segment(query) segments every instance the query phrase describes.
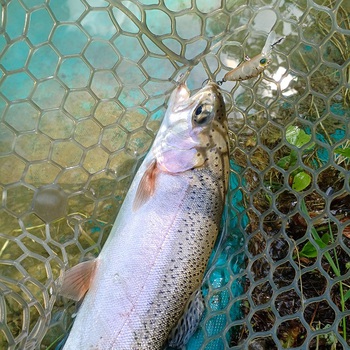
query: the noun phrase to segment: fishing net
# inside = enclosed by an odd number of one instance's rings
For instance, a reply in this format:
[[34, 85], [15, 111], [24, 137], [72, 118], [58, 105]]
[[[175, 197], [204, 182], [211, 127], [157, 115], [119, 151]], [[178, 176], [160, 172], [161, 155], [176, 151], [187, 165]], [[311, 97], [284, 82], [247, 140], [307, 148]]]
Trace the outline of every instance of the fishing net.
[[350, 108], [350, 2], [346, 0], [309, 0], [297, 1], [263, 0], [141, 0], [137, 1], [67, 0], [1, 0], [0, 45], [0, 168], [0, 343], [0, 349], [53, 349], [70, 327], [75, 309], [74, 304], [58, 296], [56, 281], [66, 266], [73, 266], [86, 257], [97, 255], [106, 239], [137, 167], [150, 146], [164, 114], [167, 98], [174, 86], [175, 77], [185, 72], [190, 90], [197, 90], [205, 79], [219, 80], [246, 55], [253, 56], [260, 52], [271, 29], [285, 39], [272, 50], [273, 61], [261, 76], [240, 83], [228, 82], [222, 86], [227, 106], [232, 144], [230, 190], [223, 224], [224, 238], [211, 262], [203, 288], [207, 307], [199, 328], [187, 345], [187, 349], [348, 349], [350, 342], [350, 248], [349, 128]]

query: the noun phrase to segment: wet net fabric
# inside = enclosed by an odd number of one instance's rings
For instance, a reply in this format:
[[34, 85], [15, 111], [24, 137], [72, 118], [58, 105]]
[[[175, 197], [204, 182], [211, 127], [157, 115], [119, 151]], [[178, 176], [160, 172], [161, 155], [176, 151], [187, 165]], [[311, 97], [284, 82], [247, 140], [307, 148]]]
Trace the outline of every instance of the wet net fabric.
[[230, 188], [227, 210], [223, 219], [224, 237], [210, 266], [203, 288], [207, 307], [199, 329], [190, 340], [187, 349], [273, 349], [292, 348], [315, 349], [347, 349], [350, 343], [349, 168], [350, 156], [349, 128], [350, 108], [350, 5], [348, 0], [285, 1], [195, 0], [141, 0], [137, 1], [67, 0], [1, 0], [0, 47], [0, 231], [0, 349], [54, 348], [71, 324], [75, 305], [57, 296], [61, 273], [67, 265], [72, 266], [87, 257], [97, 255], [106, 239], [137, 167], [151, 144], [165, 110], [166, 100], [175, 85], [174, 78], [185, 73], [190, 90], [198, 89], [205, 79], [221, 80], [226, 72], [243, 61], [244, 57], [260, 53], [269, 32], [275, 30], [277, 37], [286, 37], [272, 52], [273, 61], [261, 76], [240, 83], [226, 82], [222, 87], [227, 105], [232, 143]]

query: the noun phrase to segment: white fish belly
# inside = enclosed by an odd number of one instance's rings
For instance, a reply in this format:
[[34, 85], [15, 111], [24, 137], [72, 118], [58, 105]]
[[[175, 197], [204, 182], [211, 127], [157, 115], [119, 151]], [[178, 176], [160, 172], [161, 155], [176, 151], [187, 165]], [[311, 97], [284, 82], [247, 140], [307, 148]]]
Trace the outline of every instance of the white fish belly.
[[157, 179], [156, 191], [150, 200], [134, 212], [132, 208], [133, 200], [139, 179], [134, 181], [111, 233], [98, 259], [99, 261], [94, 281], [80, 309], [64, 349], [69, 350], [85, 349], [104, 350], [110, 349], [123, 350], [162, 349], [169, 333], [179, 318], [190, 295], [200, 286], [206, 265], [217, 235], [224, 199], [224, 195], [220, 184], [221, 176], [214, 176], [208, 168], [191, 171], [177, 175], [161, 173]]

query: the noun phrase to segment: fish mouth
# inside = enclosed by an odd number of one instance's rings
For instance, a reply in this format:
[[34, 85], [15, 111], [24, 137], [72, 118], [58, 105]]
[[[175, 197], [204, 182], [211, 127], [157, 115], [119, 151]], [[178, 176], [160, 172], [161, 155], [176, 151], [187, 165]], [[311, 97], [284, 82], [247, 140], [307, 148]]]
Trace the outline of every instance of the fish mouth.
[[172, 112], [177, 112], [193, 108], [197, 105], [199, 100], [202, 100], [204, 95], [213, 96], [221, 96], [221, 90], [218, 84], [214, 81], [208, 80], [205, 86], [198, 91], [192, 95], [185, 82], [180, 83], [177, 87], [173, 95], [171, 106]]
[[190, 97], [190, 92], [185, 82], [181, 82], [174, 90], [171, 95], [168, 102], [168, 109], [173, 111], [173, 112], [179, 109], [179, 106], [183, 105]]

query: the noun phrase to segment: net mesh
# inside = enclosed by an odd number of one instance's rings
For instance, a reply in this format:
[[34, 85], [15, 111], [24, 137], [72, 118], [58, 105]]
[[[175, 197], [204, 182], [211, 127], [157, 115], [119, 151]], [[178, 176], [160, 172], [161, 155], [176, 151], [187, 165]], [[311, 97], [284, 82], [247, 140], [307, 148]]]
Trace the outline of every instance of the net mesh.
[[203, 287], [207, 308], [199, 329], [187, 345], [187, 349], [275, 349], [286, 348], [321, 349], [347, 349], [350, 343], [349, 174], [350, 143], [348, 138], [350, 110], [350, 3], [346, 0], [307, 0], [299, 1], [259, 0], [163, 0], [115, 1], [89, 0], [1, 0], [0, 45], [0, 189], [2, 200], [0, 211], [0, 349], [19, 349], [49, 348], [57, 344], [71, 324], [74, 305], [58, 296], [55, 282], [67, 265], [72, 266], [90, 255], [97, 255], [106, 239], [137, 167], [151, 144], [165, 110], [166, 98], [174, 87], [173, 78], [185, 72], [190, 90], [198, 89], [206, 78], [218, 80], [247, 55], [259, 54], [271, 29], [285, 40], [273, 49], [273, 60], [262, 76], [239, 83], [229, 82], [222, 85], [228, 111], [232, 145], [230, 186], [223, 241], [212, 261]]

